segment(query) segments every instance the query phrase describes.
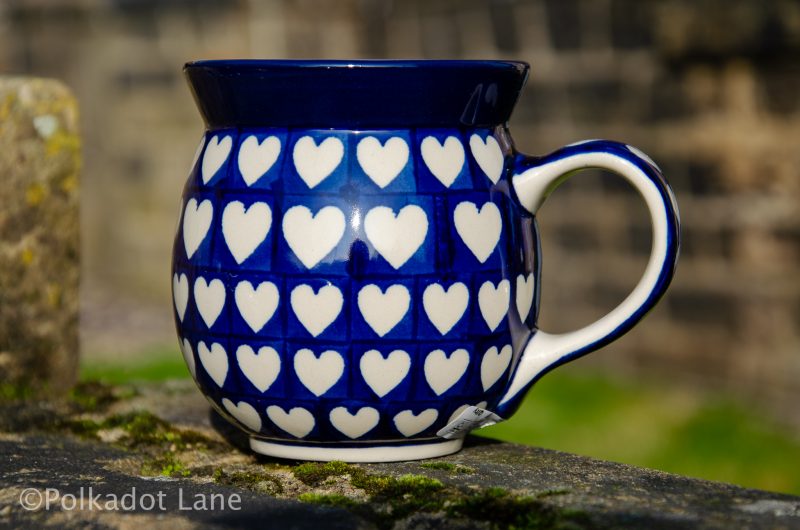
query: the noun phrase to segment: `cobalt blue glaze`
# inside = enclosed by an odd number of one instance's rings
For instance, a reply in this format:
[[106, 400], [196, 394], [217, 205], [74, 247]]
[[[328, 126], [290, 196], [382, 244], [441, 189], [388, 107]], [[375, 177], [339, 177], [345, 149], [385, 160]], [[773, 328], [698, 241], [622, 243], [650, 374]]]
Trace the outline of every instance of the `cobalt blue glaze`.
[[[207, 127], [185, 188], [173, 256], [174, 315], [184, 356], [200, 388], [216, 409], [258, 440], [295, 447], [388, 447], [443, 442], [436, 434], [468, 406], [512, 413], [524, 392], [505, 397], [530, 338], [536, 335], [540, 269], [538, 232], [530, 208], [521, 203], [511, 177], [582, 149], [594, 152], [617, 149], [618, 144], [569, 147], [544, 159], [521, 157], [514, 150], [505, 125], [528, 73], [525, 63], [485, 61], [202, 61], [188, 64], [184, 70]], [[646, 312], [665, 289], [672, 271], [666, 266], [662, 282], [640, 309]], [[288, 453], [295, 458], [342, 458], [332, 453]], [[610, 340], [632, 326], [639, 314], [608, 335]], [[382, 452], [372, 460], [394, 459]]]
[[493, 127], [508, 121], [528, 72], [527, 63], [506, 61], [316, 61], [210, 60], [186, 64], [185, 72], [201, 112], [210, 129], [247, 126], [334, 127], [345, 129], [422, 127]]

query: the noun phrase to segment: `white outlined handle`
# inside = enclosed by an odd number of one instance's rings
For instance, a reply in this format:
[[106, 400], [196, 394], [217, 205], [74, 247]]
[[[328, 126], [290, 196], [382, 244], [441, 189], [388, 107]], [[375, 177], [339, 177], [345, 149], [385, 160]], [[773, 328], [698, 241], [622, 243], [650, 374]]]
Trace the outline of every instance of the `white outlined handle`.
[[603, 346], [618, 338], [633, 327], [655, 304], [664, 293], [673, 275], [678, 255], [679, 239], [679, 218], [674, 195], [659, 169], [652, 160], [639, 150], [621, 143], [598, 140], [594, 140], [565, 147], [543, 158], [520, 157], [511, 182], [522, 207], [534, 215], [547, 197], [558, 185], [581, 169], [596, 168], [608, 170], [620, 175], [633, 185], [645, 201], [651, 218], [653, 234], [651, 255], [642, 278], [625, 300], [609, 313], [595, 322], [575, 331], [559, 334], [536, 331], [529, 340], [503, 397], [495, 411], [503, 417], [515, 409], [527, 388], [550, 369]]

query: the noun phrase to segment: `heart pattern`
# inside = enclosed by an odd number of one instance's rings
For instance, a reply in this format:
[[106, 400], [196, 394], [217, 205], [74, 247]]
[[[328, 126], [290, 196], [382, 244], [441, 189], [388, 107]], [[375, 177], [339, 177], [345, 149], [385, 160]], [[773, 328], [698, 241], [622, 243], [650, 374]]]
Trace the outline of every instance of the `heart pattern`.
[[484, 391], [489, 390], [501, 377], [505, 372], [509, 365], [512, 357], [512, 349], [511, 345], [505, 345], [500, 350], [495, 346], [490, 347], [484, 354], [481, 364], [481, 380]]
[[232, 201], [226, 205], [222, 217], [222, 232], [227, 245], [231, 253], [238, 264], [243, 263], [265, 239], [270, 229], [272, 222], [272, 213], [270, 207], [265, 202], [255, 202], [247, 208], [239, 201]]
[[240, 369], [247, 379], [262, 393], [267, 391], [277, 378], [280, 371], [281, 363], [278, 352], [273, 348], [268, 346], [264, 346], [259, 349], [257, 353], [248, 345], [241, 345], [237, 348], [236, 355], [237, 361]]
[[454, 211], [454, 221], [457, 232], [463, 241], [480, 263], [485, 263], [497, 245], [501, 234], [502, 226], [500, 211], [494, 203], [486, 201], [479, 211], [476, 204], [467, 200], [458, 204]]
[[193, 198], [188, 201], [184, 210], [183, 219], [183, 240], [187, 258], [191, 259], [202, 243], [205, 239], [211, 225], [213, 216], [213, 207], [211, 201], [207, 199], [198, 204], [196, 199]]
[[188, 304], [189, 292], [189, 282], [186, 273], [179, 276], [176, 272], [173, 276], [173, 298], [175, 307], [180, 321], [182, 322], [184, 318]]
[[533, 273], [529, 273], [527, 276], [520, 274], [516, 280], [516, 307], [522, 323], [526, 321], [531, 309], [533, 303], [534, 289], [534, 277]]
[[379, 412], [375, 409], [371, 407], [361, 407], [354, 416], [344, 407], [336, 407], [330, 412], [329, 417], [331, 423], [336, 429], [349, 438], [354, 439], [358, 439], [376, 427], [379, 421]]
[[330, 285], [323, 286], [315, 293], [311, 286], [305, 284], [295, 287], [292, 291], [290, 297], [290, 303], [293, 311], [300, 322], [313, 337], [317, 337], [331, 324], [335, 321], [342, 309], [344, 301], [341, 291], [336, 286]]
[[193, 379], [196, 379], [196, 367], [195, 363], [194, 354], [191, 345], [187, 339], [183, 339], [179, 344], [182, 355], [189, 371]]
[[423, 306], [430, 321], [442, 335], [446, 335], [462, 317], [466, 311], [469, 300], [469, 292], [467, 287], [464, 283], [456, 282], [449, 287], [447, 291], [438, 283], [428, 285], [423, 294]]
[[379, 397], [383, 397], [393, 390], [408, 374], [411, 364], [411, 359], [407, 352], [400, 350], [393, 350], [385, 359], [378, 350], [370, 350], [363, 355], [360, 362], [360, 368], [363, 379]]
[[373, 207], [364, 218], [364, 230], [369, 241], [381, 256], [395, 269], [399, 269], [408, 261], [424, 242], [428, 229], [428, 220], [424, 210], [419, 206], [411, 204], [403, 207], [396, 216], [391, 208], [384, 206]]
[[305, 438], [313, 429], [315, 425], [315, 420], [313, 415], [307, 409], [300, 407], [292, 407], [287, 414], [280, 406], [273, 405], [266, 408], [266, 412], [269, 419], [279, 428], [297, 438]]
[[491, 281], [484, 282], [479, 289], [478, 300], [481, 314], [490, 331], [494, 331], [507, 315], [510, 302], [510, 282], [506, 279], [499, 281], [496, 287]]
[[499, 399], [514, 361], [511, 339], [521, 332], [515, 317], [506, 324], [512, 302], [523, 323], [534, 312], [535, 273], [509, 273], [521, 263], [533, 263], [522, 251], [516, 225], [502, 226], [513, 209], [502, 210], [509, 190], [499, 185], [506, 169], [503, 132], [483, 130], [461, 137], [462, 132], [423, 134], [416, 146], [409, 141], [418, 132], [327, 134], [245, 132], [208, 134], [198, 148], [193, 176], [179, 209], [172, 288], [181, 354], [198, 385], [212, 396], [216, 407], [248, 431], [315, 443], [328, 437], [364, 441], [427, 437], [470, 406], [485, 407]]
[[465, 161], [464, 149], [460, 141], [454, 136], [448, 136], [442, 144], [435, 136], [428, 136], [422, 142], [420, 147], [422, 157], [426, 165], [432, 174], [447, 188], [451, 186], [461, 172]]
[[221, 139], [215, 134], [207, 144], [203, 158], [201, 169], [201, 177], [204, 184], [208, 184], [211, 180], [223, 166], [228, 158], [233, 142], [231, 136], [225, 136]]
[[204, 341], [198, 343], [198, 356], [205, 371], [218, 386], [222, 387], [227, 377], [229, 366], [227, 354], [223, 346], [218, 343], [212, 343], [211, 348], [208, 348]]
[[479, 135], [473, 134], [470, 138], [469, 145], [474, 158], [480, 168], [495, 185], [502, 175], [504, 163], [504, 156], [499, 144], [493, 136], [488, 136], [483, 141]]
[[199, 277], [195, 280], [194, 289], [194, 295], [196, 306], [203, 320], [208, 328], [212, 327], [223, 310], [226, 296], [225, 287], [222, 281], [218, 279], [214, 279], [207, 283], [204, 277]]
[[269, 136], [265, 138], [259, 143], [258, 138], [254, 135], [249, 135], [242, 143], [239, 150], [238, 161], [239, 170], [246, 185], [251, 186], [261, 178], [264, 174], [270, 170], [277, 160], [281, 149], [281, 143], [279, 138], [275, 136]]
[[416, 415], [410, 410], [405, 410], [394, 416], [393, 421], [396, 428], [404, 437], [411, 437], [427, 429], [435, 422], [438, 417], [438, 412], [434, 409], [430, 408], [423, 411]]
[[400, 284], [389, 286], [384, 293], [377, 285], [371, 284], [362, 288], [358, 294], [358, 307], [364, 319], [377, 335], [382, 337], [392, 330], [403, 318], [408, 311], [411, 299], [408, 289]]
[[389, 138], [383, 146], [377, 138], [370, 136], [361, 140], [357, 146], [357, 159], [362, 169], [377, 186], [382, 189], [389, 185], [400, 173], [407, 164], [409, 156], [409, 148], [405, 140], [399, 137]]
[[315, 215], [307, 207], [298, 205], [290, 208], [284, 214], [282, 227], [285, 240], [296, 256], [307, 269], [312, 269], [335, 248], [343, 236], [345, 229], [345, 217], [341, 210], [334, 206], [327, 206], [320, 209]]
[[296, 142], [293, 152], [293, 160], [297, 173], [310, 190], [314, 188], [329, 176], [340, 164], [344, 154], [344, 147], [342, 141], [335, 137], [328, 137], [317, 145], [311, 136], [304, 136]]
[[260, 283], [256, 289], [249, 281], [244, 280], [238, 283], [234, 292], [234, 297], [237, 308], [241, 316], [248, 325], [255, 333], [259, 332], [275, 313], [279, 302], [279, 292], [277, 286], [273, 283], [268, 281]]
[[342, 356], [337, 352], [332, 350], [324, 351], [318, 358], [311, 349], [302, 349], [296, 352], [294, 359], [294, 369], [300, 382], [317, 397], [324, 395], [328, 390], [336, 384], [343, 374], [345, 365]]
[[203, 134], [193, 156], [190, 168], [194, 169], [200, 157], [205, 146], [206, 142], [205, 134]]
[[470, 357], [468, 351], [464, 349], [458, 349], [452, 352], [448, 358], [444, 350], [438, 349], [429, 353], [425, 360], [424, 367], [424, 372], [426, 380], [431, 389], [439, 396], [443, 394], [456, 384], [462, 377], [466, 371], [468, 366]]
[[244, 401], [240, 401], [238, 404], [234, 404], [230, 399], [223, 398], [222, 403], [225, 409], [238, 421], [253, 431], [258, 432], [261, 430], [262, 423], [259, 414], [251, 405]]

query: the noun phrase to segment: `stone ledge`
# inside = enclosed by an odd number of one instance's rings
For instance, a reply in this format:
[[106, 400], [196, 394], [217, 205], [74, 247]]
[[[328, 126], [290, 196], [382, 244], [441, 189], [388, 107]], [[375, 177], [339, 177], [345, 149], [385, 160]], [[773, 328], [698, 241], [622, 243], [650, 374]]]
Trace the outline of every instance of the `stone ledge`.
[[[559, 452], [471, 437], [462, 453], [429, 461], [364, 465], [301, 463], [267, 459], [242, 450], [246, 438], [209, 410], [208, 404], [189, 381], [175, 381], [155, 386], [113, 387], [86, 385], [78, 388], [67, 402], [34, 404], [19, 402], [0, 404], [0, 523], [18, 527], [36, 525], [126, 527], [141, 523], [153, 528], [215, 527], [248, 527], [268, 522], [279, 528], [457, 528], [800, 528], [800, 498], [699, 480]], [[135, 487], [139, 494], [164, 492], [164, 511], [23, 510], [18, 499], [25, 488], [53, 488], [76, 495], [91, 486], [95, 494], [123, 496]], [[196, 497], [208, 499], [214, 493], [241, 495], [241, 510], [179, 511]]]

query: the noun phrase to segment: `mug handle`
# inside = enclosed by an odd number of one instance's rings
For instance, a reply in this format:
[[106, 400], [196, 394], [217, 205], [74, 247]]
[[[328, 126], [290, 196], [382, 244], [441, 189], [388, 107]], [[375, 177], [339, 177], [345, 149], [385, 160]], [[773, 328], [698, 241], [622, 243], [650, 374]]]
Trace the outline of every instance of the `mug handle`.
[[648, 208], [652, 224], [652, 249], [644, 274], [632, 292], [613, 310], [595, 322], [575, 331], [558, 334], [535, 331], [526, 344], [515, 371], [495, 412], [506, 418], [518, 407], [526, 389], [551, 369], [597, 349], [617, 339], [629, 330], [656, 304], [667, 288], [673, 276], [679, 252], [680, 227], [678, 210], [673, 192], [656, 164], [640, 150], [625, 144], [602, 140], [591, 140], [566, 146], [544, 157], [517, 156], [513, 168], [512, 186], [522, 207], [532, 215], [536, 213], [550, 193], [579, 170], [590, 168], [604, 169], [622, 176], [640, 193]]

